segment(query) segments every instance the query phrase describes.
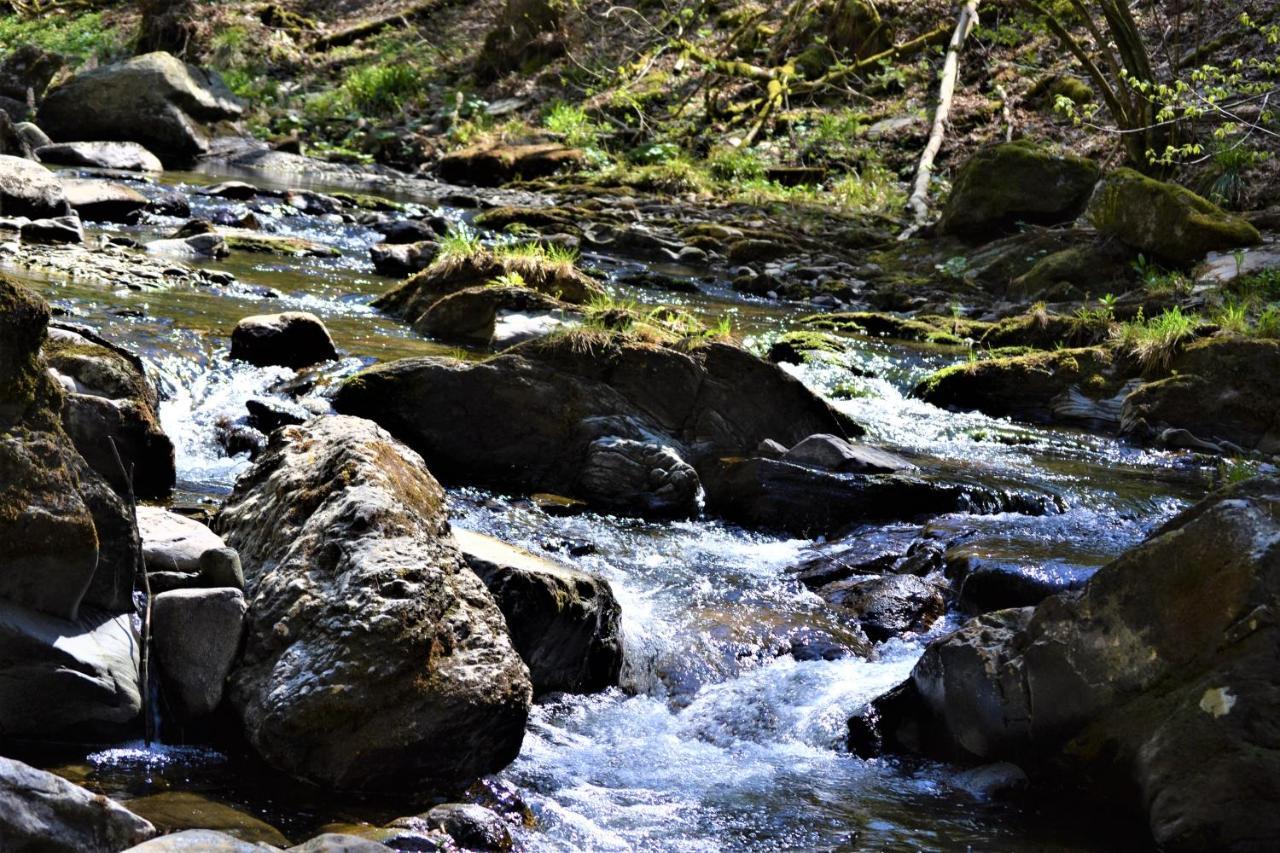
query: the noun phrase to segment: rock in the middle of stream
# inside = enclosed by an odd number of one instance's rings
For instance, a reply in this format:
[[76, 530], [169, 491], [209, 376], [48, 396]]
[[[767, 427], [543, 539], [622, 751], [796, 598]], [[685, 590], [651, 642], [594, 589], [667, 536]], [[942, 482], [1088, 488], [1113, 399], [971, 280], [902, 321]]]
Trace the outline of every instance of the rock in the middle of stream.
[[347, 417], [326, 417], [276, 431], [268, 449], [238, 485], [215, 524], [243, 559], [249, 603], [245, 651], [230, 680], [230, 695], [251, 743], [268, 762], [300, 778], [335, 788], [394, 791], [460, 785], [507, 765], [520, 750], [531, 697], [528, 671], [512, 646], [502, 612], [449, 538], [443, 491], [417, 455], [369, 421]]

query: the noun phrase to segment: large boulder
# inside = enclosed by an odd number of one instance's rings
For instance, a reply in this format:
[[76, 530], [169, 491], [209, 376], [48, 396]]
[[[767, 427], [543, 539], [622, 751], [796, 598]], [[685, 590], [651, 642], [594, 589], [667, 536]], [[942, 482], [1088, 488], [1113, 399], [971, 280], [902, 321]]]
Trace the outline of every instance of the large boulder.
[[607, 580], [570, 568], [476, 532], [454, 529], [454, 538], [468, 566], [485, 582], [506, 619], [513, 644], [529, 668], [531, 681], [537, 694], [559, 691], [578, 693], [595, 692], [617, 684], [623, 661], [620, 607]]
[[74, 619], [82, 602], [120, 612], [130, 608], [134, 577], [139, 565], [136, 533], [124, 502], [78, 453], [62, 427], [63, 394], [40, 356], [49, 318], [49, 307], [32, 292], [0, 276], [0, 597], [21, 606], [66, 619]]
[[161, 161], [143, 146], [135, 142], [80, 141], [51, 144], [37, 148], [35, 153], [42, 162], [51, 164], [137, 172], [160, 172], [163, 168]]
[[[573, 332], [523, 344], [479, 364], [436, 358], [410, 359], [372, 367], [342, 384], [333, 402], [339, 411], [372, 418], [423, 454], [438, 474], [452, 480], [572, 496], [583, 493], [581, 477], [594, 441], [609, 437], [663, 446], [693, 468], [719, 456], [750, 451], [767, 438], [791, 445], [816, 432], [855, 436], [862, 430], [782, 370], [737, 347], [719, 342], [680, 348], [636, 342], [619, 335]], [[646, 512], [649, 491], [630, 510]]]
[[0, 600], [0, 729], [7, 737], [22, 738], [118, 736], [140, 714], [139, 656], [140, 640], [128, 614], [115, 615], [85, 606], [74, 620], [57, 618]]
[[243, 592], [234, 588], [172, 590], [155, 596], [153, 604], [153, 642], [162, 680], [179, 713], [186, 718], [199, 718], [211, 713], [221, 704], [225, 682], [239, 648], [246, 607]]
[[155, 829], [150, 823], [113, 801], [52, 774], [11, 759], [0, 757], [0, 848], [9, 853], [113, 853], [147, 840], [155, 834]]
[[63, 216], [71, 213], [71, 209], [61, 184], [52, 172], [34, 161], [17, 156], [0, 154], [0, 217], [26, 217], [32, 219]]
[[140, 358], [83, 329], [59, 326], [52, 328], [43, 352], [47, 364], [64, 389], [62, 423], [83, 458], [122, 495], [128, 487], [112, 447], [112, 442], [131, 475], [135, 496], [147, 499], [167, 498], [177, 481], [174, 444], [164, 432], [159, 421], [159, 395]]
[[1159, 181], [1123, 167], [1110, 173], [1098, 187], [1089, 209], [1090, 218], [1099, 231], [1157, 259], [1174, 264], [1189, 264], [1201, 261], [1209, 252], [1228, 250], [1254, 245], [1262, 241], [1256, 228], [1242, 218], [1228, 213], [1202, 197], [1178, 185]]
[[188, 166], [208, 151], [209, 138], [202, 124], [237, 118], [242, 112], [242, 106], [217, 75], [185, 63], [166, 52], [154, 52], [81, 73], [49, 92], [39, 107], [37, 122], [55, 141], [130, 141], [140, 143], [172, 167]]
[[274, 432], [270, 446], [241, 481], [219, 515], [216, 526], [243, 557], [250, 606], [244, 652], [230, 679], [230, 696], [250, 742], [269, 763], [296, 776], [330, 787], [397, 791], [464, 784], [508, 764], [519, 752], [531, 696], [528, 671], [511, 645], [504, 618], [483, 583], [469, 570], [449, 537], [442, 490], [417, 455], [370, 422], [350, 417], [324, 417]]
[[329, 333], [320, 319], [310, 312], [286, 312], [278, 314], [249, 316], [239, 321], [231, 336], [231, 358], [245, 361], [257, 366], [281, 366], [298, 369], [337, 358], [337, 350]]
[[1096, 793], [1145, 811], [1156, 843], [1163, 850], [1269, 850], [1280, 831], [1280, 761], [1273, 721], [1280, 710], [1279, 668], [1280, 628], [1273, 619], [1280, 583], [1280, 479], [1264, 476], [1214, 494], [1161, 527], [1144, 543], [1098, 571], [1081, 592], [1056, 595], [1035, 607], [986, 614], [929, 646], [905, 686], [880, 703], [881, 732], [890, 745], [982, 761], [1012, 760], [1033, 768], [1053, 765], [1075, 770]]
[[981, 149], [961, 168], [941, 216], [939, 227], [943, 232], [974, 238], [987, 238], [1011, 231], [1020, 223], [1055, 225], [1072, 222], [1084, 211], [1101, 173], [1095, 162], [1077, 156], [1053, 153], [1027, 139]]

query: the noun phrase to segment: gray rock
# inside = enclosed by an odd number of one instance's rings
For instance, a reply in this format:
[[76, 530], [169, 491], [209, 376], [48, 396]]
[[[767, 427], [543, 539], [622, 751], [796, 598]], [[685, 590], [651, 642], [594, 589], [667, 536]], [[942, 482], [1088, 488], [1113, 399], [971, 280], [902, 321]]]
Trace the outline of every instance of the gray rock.
[[139, 142], [171, 166], [188, 166], [209, 149], [209, 139], [200, 123], [238, 118], [243, 108], [214, 72], [204, 71], [160, 51], [80, 73], [48, 93], [39, 108], [37, 122], [48, 134], [59, 141], [116, 140]]
[[444, 830], [461, 846], [468, 849], [487, 851], [505, 851], [512, 848], [512, 840], [508, 826], [501, 816], [491, 810], [475, 804], [463, 803], [446, 803], [434, 807], [424, 816], [428, 824]]
[[327, 329], [319, 318], [308, 312], [286, 312], [279, 314], [250, 316], [241, 320], [234, 329], [231, 339], [231, 358], [246, 361], [257, 366], [276, 365], [298, 369], [337, 358], [337, 351]]
[[57, 178], [51, 171], [37, 163], [22, 157], [0, 154], [0, 208], [6, 217], [26, 217], [30, 219], [40, 219], [67, 215], [72, 211], [63, 189]]
[[51, 143], [46, 141], [43, 145], [35, 147], [37, 157], [43, 162], [56, 165], [79, 166], [123, 171], [146, 172], [160, 172], [163, 168], [161, 161], [143, 146], [135, 142], [108, 142], [96, 141]]
[[226, 549], [226, 542], [204, 524], [158, 507], [150, 506], [139, 506], [137, 512], [138, 525], [142, 541], [144, 563], [150, 572], [169, 571], [189, 573], [200, 573], [202, 566], [202, 557], [206, 552]]
[[24, 102], [30, 98], [38, 102], [54, 77], [63, 67], [66, 61], [63, 56], [34, 44], [16, 45], [6, 53], [0, 64], [0, 95]]
[[156, 830], [150, 823], [116, 803], [52, 774], [8, 758], [0, 757], [0, 848], [7, 853], [113, 853], [152, 837]]
[[198, 718], [213, 712], [221, 702], [225, 683], [240, 644], [246, 606], [242, 591], [232, 588], [174, 590], [155, 596], [153, 603], [153, 639], [156, 657], [162, 678], [180, 713], [189, 718]]
[[114, 616], [85, 606], [76, 618], [69, 621], [33, 611], [0, 600], [0, 728], [7, 736], [35, 738], [65, 734], [108, 732], [134, 720], [141, 710], [138, 667], [139, 640], [128, 615]]
[[513, 644], [528, 667], [535, 692], [540, 694], [557, 691], [588, 694], [617, 684], [623, 661], [621, 629], [621, 609], [607, 581], [506, 544], [483, 534], [454, 528], [454, 538], [468, 566], [485, 582], [507, 621]]
[[337, 833], [326, 833], [315, 837], [301, 844], [288, 848], [291, 853], [381, 853], [390, 849], [385, 845], [376, 841], [352, 835]]
[[248, 842], [222, 832], [203, 829], [190, 829], [158, 837], [129, 848], [121, 853], [275, 853], [279, 848], [264, 843]]
[[29, 148], [34, 151], [46, 145], [52, 144], [47, 135], [33, 122], [17, 122], [14, 126], [15, 132], [19, 135]]
[[855, 444], [835, 435], [817, 434], [805, 439], [783, 454], [782, 459], [792, 463], [831, 471], [847, 473], [892, 473], [912, 470], [916, 467], [900, 457], [886, 451], [865, 445]]
[[442, 489], [428, 473], [420, 457], [368, 421], [346, 417], [320, 417], [300, 426], [281, 428], [225, 505], [215, 524], [244, 562], [250, 606], [245, 650], [232, 675], [230, 695], [251, 744], [271, 764], [301, 778], [331, 787], [404, 792], [420, 787], [465, 784], [510, 762], [520, 749], [531, 696], [528, 671], [512, 647], [504, 619], [483, 583], [469, 570], [449, 537]]
[[946, 602], [938, 586], [913, 575], [892, 574], [878, 577], [864, 577], [834, 582], [817, 590], [823, 597], [853, 614], [870, 640], [878, 642], [900, 636], [908, 632], [923, 633], [946, 612]]
[[71, 215], [45, 219], [36, 219], [23, 225], [20, 230], [20, 235], [23, 242], [30, 243], [57, 244], [79, 244], [84, 242], [85, 236], [79, 216]]
[[127, 222], [147, 205], [147, 199], [136, 191], [123, 185], [99, 180], [77, 179], [63, 179], [61, 182], [68, 201], [81, 219], [88, 221], [122, 223]]
[[1018, 793], [1028, 787], [1029, 779], [1026, 773], [1015, 764], [1008, 762], [998, 762], [984, 765], [956, 774], [951, 781], [952, 785], [980, 799], [998, 799]]
[[243, 590], [245, 582], [242, 566], [238, 553], [233, 549], [224, 547], [209, 549], [201, 554], [199, 562], [201, 584], [206, 587], [229, 587]]
[[370, 247], [370, 257], [376, 271], [382, 275], [395, 278], [403, 278], [425, 269], [431, 265], [439, 250], [439, 244], [432, 240], [401, 244], [391, 243], [378, 244]]
[[701, 509], [702, 489], [697, 473], [673, 448], [653, 442], [638, 441], [610, 436], [595, 440], [588, 446], [575, 493], [594, 505], [607, 509], [614, 508], [661, 516], [695, 516]]
[[205, 233], [183, 238], [169, 238], [150, 241], [145, 244], [146, 250], [151, 253], [190, 258], [206, 257], [213, 258], [224, 258], [230, 253], [224, 237], [215, 233]]

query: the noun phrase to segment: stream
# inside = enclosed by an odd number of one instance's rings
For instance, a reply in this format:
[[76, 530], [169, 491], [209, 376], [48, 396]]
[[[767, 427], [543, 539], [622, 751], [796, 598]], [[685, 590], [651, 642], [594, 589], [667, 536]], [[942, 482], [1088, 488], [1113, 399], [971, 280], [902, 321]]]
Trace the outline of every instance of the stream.
[[[964, 616], [952, 613], [927, 635], [879, 643], [872, 661], [846, 653], [856, 641], [837, 613], [786, 571], [809, 556], [816, 543], [753, 533], [713, 520], [654, 522], [598, 515], [550, 516], [525, 500], [469, 489], [451, 489], [454, 524], [478, 530], [606, 577], [622, 605], [626, 655], [621, 687], [598, 695], [550, 697], [534, 707], [522, 752], [498, 780], [516, 789], [538, 818], [518, 839], [531, 850], [678, 850], [915, 849], [1098, 850], [1142, 847], [1144, 831], [1030, 806], [984, 801], [968, 791], [957, 767], [886, 759], [862, 761], [843, 750], [847, 719], [868, 701], [906, 678], [928, 639], [955, 627]], [[371, 229], [288, 212], [265, 198], [254, 208], [265, 229], [338, 247], [338, 258], [289, 258], [241, 253], [207, 266], [234, 274], [236, 283], [136, 290], [7, 268], [43, 294], [67, 322], [85, 324], [143, 357], [162, 389], [161, 422], [178, 449], [177, 504], [215, 506], [249, 463], [246, 457], [226, 458], [215, 440], [219, 423], [242, 416], [245, 399], [297, 391], [298, 376], [284, 368], [256, 368], [228, 360], [229, 333], [242, 316], [288, 310], [312, 311], [324, 320], [345, 358], [308, 375], [303, 401], [322, 408], [325, 386], [379, 360], [458, 351], [423, 339], [367, 305], [393, 282], [374, 273], [367, 248], [382, 237]], [[963, 540], [971, 552], [1063, 577], [1084, 578], [1204, 492], [1207, 474], [1185, 456], [1147, 451], [1083, 432], [1027, 427], [978, 415], [948, 413], [907, 397], [910, 387], [928, 372], [966, 357], [963, 352], [860, 340], [849, 359], [787, 368], [842, 409], [869, 430], [867, 440], [965, 479], [1055, 495], [1064, 511], [1049, 515], [943, 516], [921, 524], [868, 525], [852, 532], [853, 547], [877, 548], [925, 536]], [[54, 769], [121, 800], [166, 791], [192, 791], [260, 818], [298, 843], [321, 828], [397, 816], [380, 803], [342, 802], [273, 779], [244, 759], [203, 744], [168, 744], [147, 749], [134, 745], [84, 754]], [[679, 304], [707, 318], [731, 317], [734, 333], [758, 351], [811, 307], [750, 300], [712, 282], [698, 296], [633, 289], [613, 283], [619, 295], [642, 302]], [[88, 232], [152, 240], [183, 223], [174, 219], [142, 226], [92, 226]], [[215, 182], [227, 176], [166, 173], [161, 184], [134, 183], [146, 195]], [[582, 262], [612, 275], [637, 268], [639, 261], [586, 254]], [[193, 217], [245, 205], [192, 194]], [[463, 210], [421, 209], [464, 220]], [[872, 377], [849, 379], [854, 365]]]

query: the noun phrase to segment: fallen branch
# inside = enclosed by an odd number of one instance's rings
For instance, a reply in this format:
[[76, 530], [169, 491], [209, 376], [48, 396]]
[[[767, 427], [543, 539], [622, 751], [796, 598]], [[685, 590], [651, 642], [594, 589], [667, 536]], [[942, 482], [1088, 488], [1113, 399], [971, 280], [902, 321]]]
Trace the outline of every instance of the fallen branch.
[[913, 190], [908, 201], [908, 209], [914, 213], [913, 223], [900, 235], [899, 240], [906, 240], [926, 224], [929, 215], [928, 200], [928, 191], [935, 159], [941, 148], [952, 103], [958, 74], [960, 51], [969, 34], [978, 21], [977, 7], [980, 0], [965, 0], [958, 17], [957, 24], [949, 43], [940, 81], [938, 102], [929, 139], [919, 161]]
[[446, 7], [457, 0], [425, 0], [393, 13], [360, 23], [318, 38], [310, 42], [305, 48], [311, 52], [321, 52], [332, 48], [346, 46], [373, 36], [394, 25], [406, 26], [411, 19]]

